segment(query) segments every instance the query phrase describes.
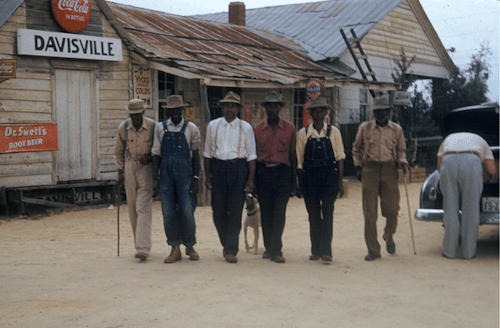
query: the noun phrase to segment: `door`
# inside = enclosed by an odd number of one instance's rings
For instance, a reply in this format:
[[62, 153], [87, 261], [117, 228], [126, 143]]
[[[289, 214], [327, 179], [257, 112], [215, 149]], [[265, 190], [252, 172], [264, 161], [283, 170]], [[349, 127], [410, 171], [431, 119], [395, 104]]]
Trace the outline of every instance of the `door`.
[[95, 74], [91, 71], [55, 69], [55, 112], [56, 122], [58, 126], [58, 148], [56, 159], [56, 182], [61, 182], [79, 180], [86, 180], [95, 178], [96, 141], [97, 135], [96, 124], [92, 124], [95, 116], [95, 109], [93, 93], [95, 82]]

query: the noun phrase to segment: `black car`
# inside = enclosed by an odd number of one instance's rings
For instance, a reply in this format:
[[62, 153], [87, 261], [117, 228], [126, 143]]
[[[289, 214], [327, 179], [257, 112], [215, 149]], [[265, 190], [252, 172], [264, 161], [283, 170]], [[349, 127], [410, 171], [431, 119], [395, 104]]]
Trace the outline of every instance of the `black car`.
[[[499, 209], [499, 185], [498, 176], [499, 142], [499, 107], [498, 103], [484, 103], [484, 104], [456, 109], [447, 114], [443, 121], [443, 137], [455, 132], [471, 132], [479, 135], [487, 141], [494, 155], [497, 174], [496, 180], [485, 172], [483, 181], [484, 181], [481, 201], [480, 224], [494, 224], [498, 225], [500, 220]], [[443, 211], [442, 207], [443, 199], [440, 189], [440, 173], [436, 170], [427, 178], [422, 187], [420, 198], [420, 208], [416, 209], [415, 217], [417, 220], [428, 221], [443, 221]]]

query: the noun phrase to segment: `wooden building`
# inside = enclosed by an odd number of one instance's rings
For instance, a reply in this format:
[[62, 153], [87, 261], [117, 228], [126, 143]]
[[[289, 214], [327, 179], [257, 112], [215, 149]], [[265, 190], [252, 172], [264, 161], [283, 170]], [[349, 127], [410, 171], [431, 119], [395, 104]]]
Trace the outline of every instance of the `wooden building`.
[[[203, 136], [207, 122], [222, 114], [215, 104], [228, 90], [236, 90], [241, 96], [246, 108], [240, 117], [254, 123], [262, 118], [262, 111], [258, 104], [271, 89], [282, 92], [289, 107], [282, 113], [291, 120], [294, 106], [304, 106], [304, 86], [310, 78], [320, 78], [330, 86], [327, 96], [333, 104], [338, 97], [335, 93], [341, 86], [348, 85], [380, 90], [395, 88], [391, 83], [364, 82], [348, 77], [337, 69], [318, 64], [306, 56], [302, 48], [290, 39], [252, 28], [210, 22], [97, 0], [81, 0], [73, 2], [42, 0], [8, 0], [0, 3], [0, 147], [0, 185], [2, 207], [32, 204], [64, 207], [108, 201], [116, 176], [114, 149], [117, 126], [127, 117], [126, 106], [130, 98], [142, 98], [148, 103], [146, 115], [158, 121], [165, 119], [161, 106], [169, 94], [180, 94], [191, 104], [185, 115], [198, 125]], [[206, 203], [206, 195], [201, 195], [200, 203]], [[332, 122], [340, 115], [332, 114]]]

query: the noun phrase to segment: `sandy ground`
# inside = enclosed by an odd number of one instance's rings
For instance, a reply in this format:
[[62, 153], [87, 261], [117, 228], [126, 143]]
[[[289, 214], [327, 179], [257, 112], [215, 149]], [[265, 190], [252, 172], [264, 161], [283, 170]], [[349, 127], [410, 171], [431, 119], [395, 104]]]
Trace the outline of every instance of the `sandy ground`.
[[[292, 198], [289, 202], [283, 249], [287, 262], [281, 265], [262, 258], [262, 237], [258, 256], [244, 252], [244, 238], [240, 238], [239, 263], [231, 264], [225, 263], [212, 220], [210, 207], [199, 207], [196, 212], [199, 262], [190, 261], [186, 258], [174, 264], [163, 264], [169, 250], [165, 242], [159, 201], [154, 203], [153, 248], [150, 258], [142, 263], [135, 259], [133, 243], [125, 205], [121, 205], [121, 253], [117, 258], [117, 232], [116, 211], [104, 207], [56, 214], [36, 220], [20, 220], [0, 221], [0, 327], [279, 327], [499, 327], [499, 267], [498, 226], [481, 227], [476, 258], [472, 260], [449, 260], [441, 257], [442, 224], [413, 221], [417, 255], [413, 253], [404, 184], [400, 184], [401, 198], [400, 220], [396, 235], [397, 253], [393, 257], [383, 251], [381, 259], [371, 262], [363, 261], [366, 250], [363, 238], [363, 224], [359, 183], [351, 177], [347, 197], [336, 201], [333, 248], [334, 260], [332, 264], [308, 261], [310, 247], [307, 217], [303, 199]], [[421, 183], [410, 183], [409, 188], [412, 215], [417, 205]], [[379, 241], [384, 222], [379, 219]]]

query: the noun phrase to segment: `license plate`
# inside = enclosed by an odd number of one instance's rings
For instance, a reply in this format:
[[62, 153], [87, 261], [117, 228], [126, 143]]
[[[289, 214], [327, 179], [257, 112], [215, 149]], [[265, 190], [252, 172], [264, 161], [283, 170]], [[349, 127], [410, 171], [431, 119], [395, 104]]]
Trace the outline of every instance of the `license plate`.
[[483, 197], [482, 200], [482, 208], [483, 212], [499, 212], [499, 198], [497, 197]]

